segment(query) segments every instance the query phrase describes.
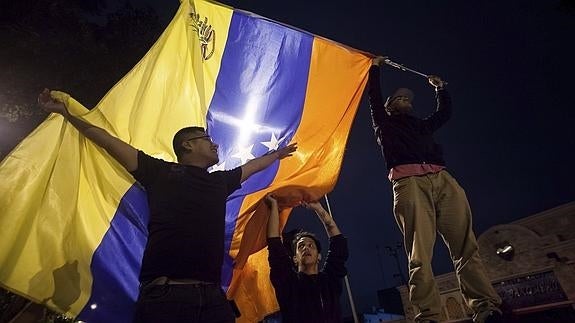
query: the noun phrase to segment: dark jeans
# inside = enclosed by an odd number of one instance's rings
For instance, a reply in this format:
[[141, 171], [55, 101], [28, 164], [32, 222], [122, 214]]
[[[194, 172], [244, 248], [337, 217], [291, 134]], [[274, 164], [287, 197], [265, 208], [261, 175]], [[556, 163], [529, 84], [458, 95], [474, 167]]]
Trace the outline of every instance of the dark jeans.
[[235, 322], [235, 317], [231, 307], [224, 293], [219, 285], [215, 284], [202, 284], [192, 285], [188, 284], [176, 285], [149, 285], [142, 288], [136, 305], [136, 312], [134, 318], [134, 323], [168, 323], [172, 322], [217, 323], [228, 323]]

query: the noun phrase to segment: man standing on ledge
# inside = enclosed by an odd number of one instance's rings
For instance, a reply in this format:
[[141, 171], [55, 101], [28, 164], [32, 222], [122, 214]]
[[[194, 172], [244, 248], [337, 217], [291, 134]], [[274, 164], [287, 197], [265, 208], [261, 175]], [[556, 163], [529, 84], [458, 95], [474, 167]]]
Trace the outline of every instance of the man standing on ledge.
[[409, 263], [409, 288], [410, 300], [416, 311], [415, 322], [439, 322], [441, 307], [439, 294], [431, 267], [432, 255], [437, 231], [441, 235], [449, 250], [464, 299], [474, 312], [473, 321], [477, 323], [492, 322], [502, 322], [499, 307], [501, 299], [493, 288], [486, 274], [479, 255], [477, 241], [472, 229], [471, 211], [464, 191], [453, 177], [447, 172], [441, 148], [434, 140], [433, 133], [447, 122], [451, 115], [451, 100], [444, 83], [438, 76], [429, 76], [428, 81], [435, 88], [437, 101], [436, 111], [423, 120], [409, 114], [412, 110], [413, 92], [405, 88], [399, 88], [384, 103], [380, 90], [380, 67], [386, 58], [380, 56], [373, 59], [370, 71], [368, 89], [373, 125], [377, 139], [385, 158], [394, 194], [394, 214], [399, 227], [404, 237], [404, 243]]
[[241, 166], [228, 171], [207, 172], [208, 168], [218, 163], [218, 147], [202, 127], [189, 127], [181, 129], [174, 136], [172, 146], [179, 162], [173, 163], [154, 158], [111, 135], [105, 130], [90, 124], [70, 114], [61, 96], [54, 95], [46, 89], [39, 96], [38, 101], [43, 110], [60, 114], [83, 135], [102, 148], [122, 165], [146, 190], [150, 212], [148, 228], [148, 240], [145, 248], [140, 275], [140, 289], [134, 321], [138, 323], [182, 322], [222, 323], [235, 321], [234, 313], [221, 287], [220, 277], [224, 251], [224, 228], [227, 197], [240, 187], [242, 182], [258, 171], [262, 170], [277, 160], [290, 156], [297, 149], [296, 144], [292, 144], [273, 152], [252, 160]]

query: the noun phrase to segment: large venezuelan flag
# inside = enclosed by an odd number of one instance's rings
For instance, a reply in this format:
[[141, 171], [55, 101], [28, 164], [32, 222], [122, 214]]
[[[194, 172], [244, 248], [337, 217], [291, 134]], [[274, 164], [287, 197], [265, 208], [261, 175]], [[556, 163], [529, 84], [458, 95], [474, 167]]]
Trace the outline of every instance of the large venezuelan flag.
[[[60, 93], [72, 112], [153, 156], [174, 160], [170, 142], [177, 129], [192, 125], [205, 126], [216, 143], [220, 144], [220, 164], [213, 169], [229, 169], [291, 142], [297, 142], [299, 147], [294, 156], [276, 163], [249, 179], [228, 201], [226, 220], [226, 254], [222, 280], [230, 298], [236, 298], [245, 322], [253, 322], [278, 309], [269, 280], [265, 239], [266, 211], [260, 200], [268, 191], [276, 191], [286, 202], [318, 198], [333, 188], [338, 175], [349, 130], [367, 80], [370, 58], [363, 53], [270, 20], [209, 1], [198, 0], [182, 3], [175, 17], [161, 37], [134, 69], [109, 91], [97, 106], [89, 111], [72, 98]], [[2, 162], [0, 170], [0, 282], [3, 287], [86, 322], [130, 322], [138, 287], [138, 277], [145, 240], [148, 215], [145, 194], [123, 168], [101, 149], [84, 138], [59, 115], [51, 115]], [[284, 224], [289, 213], [287, 208], [281, 213]]]

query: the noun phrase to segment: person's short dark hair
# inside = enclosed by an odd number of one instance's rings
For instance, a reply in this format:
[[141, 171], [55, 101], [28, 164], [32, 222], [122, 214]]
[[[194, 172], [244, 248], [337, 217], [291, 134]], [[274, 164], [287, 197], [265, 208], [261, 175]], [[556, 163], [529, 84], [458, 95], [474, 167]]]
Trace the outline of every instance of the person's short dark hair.
[[321, 252], [321, 246], [320, 242], [314, 234], [309, 232], [303, 231], [301, 231], [295, 235], [292, 241], [292, 250], [294, 255], [295, 255], [297, 246], [297, 242], [302, 238], [305, 237], [309, 238], [313, 240], [316, 246], [319, 255]]
[[205, 129], [202, 127], [192, 126], [183, 128], [176, 132], [173, 138], [173, 149], [178, 159], [179, 159], [185, 150], [182, 145], [185, 141], [189, 139], [190, 134], [197, 133], [205, 133]]

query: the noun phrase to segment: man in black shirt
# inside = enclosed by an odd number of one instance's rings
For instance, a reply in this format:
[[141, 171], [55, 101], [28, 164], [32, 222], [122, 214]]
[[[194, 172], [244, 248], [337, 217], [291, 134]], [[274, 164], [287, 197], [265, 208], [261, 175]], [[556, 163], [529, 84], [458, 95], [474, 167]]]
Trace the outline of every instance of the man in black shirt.
[[[312, 233], [302, 232], [296, 235], [292, 242], [293, 260], [289, 255], [280, 238], [279, 225], [279, 214], [277, 200], [271, 195], [267, 195], [266, 203], [270, 209], [267, 230], [270, 271], [270, 277], [282, 315], [282, 323], [333, 323], [342, 321], [339, 299], [342, 292], [342, 280], [347, 273], [345, 262], [348, 257], [347, 241], [340, 231], [331, 215], [317, 202], [304, 203], [305, 207], [313, 209], [323, 224], [330, 239], [329, 249], [324, 267], [319, 272], [319, 263], [321, 259], [321, 245]], [[297, 268], [297, 272], [293, 270], [294, 262]]]
[[436, 89], [437, 109], [424, 120], [411, 115], [413, 95], [412, 90], [400, 88], [384, 102], [380, 93], [379, 70], [385, 58], [380, 56], [373, 59], [373, 65], [370, 70], [368, 89], [373, 125], [378, 142], [381, 146], [389, 172], [389, 179], [393, 184], [395, 218], [404, 237], [404, 244], [409, 262], [409, 282], [410, 300], [416, 310], [415, 321], [420, 322], [434, 322], [439, 321], [441, 309], [440, 297], [433, 275], [431, 264], [436, 232], [439, 232], [449, 249], [462, 294], [468, 305], [475, 313], [473, 319], [476, 323], [495, 322], [500, 318], [499, 306], [502, 300], [493, 288], [486, 274], [479, 256], [477, 241], [472, 230], [471, 212], [465, 192], [451, 175], [447, 172], [441, 146], [435, 142], [433, 134], [449, 120], [452, 109], [451, 100], [443, 81], [438, 76], [429, 76], [428, 82]]
[[141, 285], [134, 322], [235, 322], [235, 317], [220, 284], [220, 279], [224, 248], [224, 224], [227, 197], [238, 188], [247, 178], [278, 160], [291, 155], [298, 148], [292, 144], [251, 161], [233, 170], [208, 173], [206, 169], [218, 163], [218, 145], [213, 143], [202, 127], [190, 127], [182, 129], [174, 135], [173, 146], [179, 163], [173, 163], [154, 158], [111, 135], [105, 130], [70, 115], [65, 104], [53, 98], [47, 88], [39, 96], [38, 101], [44, 110], [62, 115], [83, 135], [104, 149], [126, 169], [146, 190], [150, 211], [150, 220], [148, 226], [148, 239], [144, 253], [140, 277]]

